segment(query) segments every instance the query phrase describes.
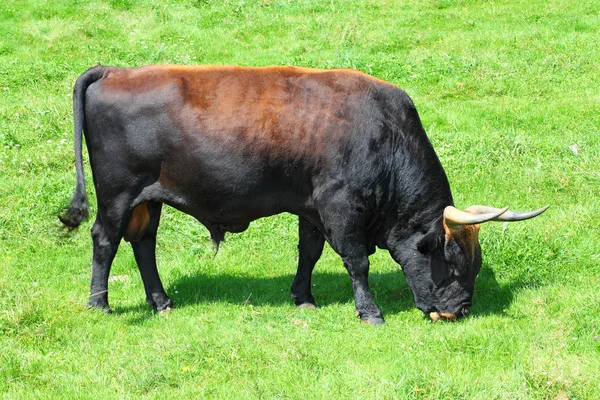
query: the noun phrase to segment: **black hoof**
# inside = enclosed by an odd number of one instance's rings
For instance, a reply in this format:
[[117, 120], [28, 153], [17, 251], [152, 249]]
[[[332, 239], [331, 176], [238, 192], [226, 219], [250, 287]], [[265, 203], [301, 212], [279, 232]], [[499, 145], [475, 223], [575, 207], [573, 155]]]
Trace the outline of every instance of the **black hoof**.
[[355, 315], [360, 318], [362, 323], [370, 325], [383, 325], [385, 322], [380, 312], [378, 313], [372, 313], [376, 315], [363, 315], [360, 311], [356, 310]]
[[112, 311], [109, 306], [107, 299], [97, 296], [92, 296], [94, 297], [90, 297], [90, 299], [88, 303], [88, 308], [98, 309], [108, 314], [112, 313]]
[[163, 293], [158, 293], [156, 294], [152, 294], [152, 297], [146, 299], [147, 303], [155, 310], [153, 311], [160, 312], [167, 311], [173, 308], [173, 303], [171, 299], [167, 295]]

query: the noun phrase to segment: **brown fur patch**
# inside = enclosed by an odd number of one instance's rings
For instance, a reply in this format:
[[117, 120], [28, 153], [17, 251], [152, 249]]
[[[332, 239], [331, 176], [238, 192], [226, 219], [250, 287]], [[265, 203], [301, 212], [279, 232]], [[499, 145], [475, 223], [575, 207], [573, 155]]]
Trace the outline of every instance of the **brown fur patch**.
[[454, 314], [448, 313], [439, 313], [440, 317], [444, 318], [445, 319], [452, 320], [456, 320], [457, 318], [458, 317]]
[[451, 320], [453, 321], [457, 319], [457, 316], [454, 314], [448, 313], [431, 312], [429, 315], [432, 321], [437, 321], [446, 319]]
[[209, 140], [220, 147], [251, 154], [258, 152], [267, 157], [311, 158], [315, 152], [326, 151], [332, 146], [340, 147], [347, 138], [347, 132], [358, 128], [357, 124], [362, 121], [361, 114], [369, 111], [364, 107], [370, 100], [373, 87], [390, 84], [358, 71], [343, 69], [324, 70], [293, 67], [180, 66], [170, 65], [158, 65], [131, 69], [111, 68], [100, 84], [101, 89], [107, 94], [134, 96], [155, 92], [167, 101], [166, 109], [170, 119], [183, 134], [183, 140], [192, 145], [197, 142], [197, 133], [202, 132], [204, 140]]
[[139, 205], [135, 207], [132, 214], [126, 231], [124, 237], [125, 240], [131, 242], [131, 241], [135, 242], [140, 240], [144, 235], [148, 226], [150, 218], [147, 203], [144, 202]]

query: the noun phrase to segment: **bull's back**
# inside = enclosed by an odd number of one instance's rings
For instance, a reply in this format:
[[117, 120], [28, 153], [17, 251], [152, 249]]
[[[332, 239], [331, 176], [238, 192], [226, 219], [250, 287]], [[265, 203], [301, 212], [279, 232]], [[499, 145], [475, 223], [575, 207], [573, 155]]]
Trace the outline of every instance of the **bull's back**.
[[291, 67], [269, 67], [255, 68], [222, 66], [218, 67], [196, 66], [150, 66], [134, 69], [111, 69], [100, 84], [104, 96], [110, 97], [112, 103], [119, 102], [118, 109], [128, 112], [128, 119], [143, 114], [144, 110], [166, 115], [173, 124], [173, 131], [193, 140], [198, 136], [229, 146], [234, 150], [239, 146], [252, 145], [253, 149], [274, 150], [278, 155], [290, 153], [297, 155], [305, 153], [314, 154], [315, 149], [327, 147], [327, 143], [347, 139], [353, 130], [369, 117], [373, 117], [373, 92], [380, 86], [394, 87], [357, 71], [345, 70], [320, 70]]
[[314, 177], [336, 164], [349, 146], [354, 146], [369, 127], [384, 118], [379, 105], [373, 98], [377, 91], [395, 89], [392, 85], [355, 71], [343, 70], [314, 70], [290, 67], [267, 67], [263, 68], [223, 67], [150, 66], [134, 69], [108, 68], [104, 77], [89, 88], [87, 99], [89, 140], [109, 165], [121, 165], [132, 174], [146, 173], [155, 178], [172, 197], [195, 203], [192, 207], [215, 208], [228, 199], [239, 198], [265, 206], [265, 195], [273, 202], [286, 206], [310, 197]]

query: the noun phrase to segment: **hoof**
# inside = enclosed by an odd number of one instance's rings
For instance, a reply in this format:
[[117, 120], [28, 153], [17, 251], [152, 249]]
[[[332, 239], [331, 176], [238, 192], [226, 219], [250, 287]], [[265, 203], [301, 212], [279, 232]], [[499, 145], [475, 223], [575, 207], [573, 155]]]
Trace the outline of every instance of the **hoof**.
[[147, 303], [157, 312], [170, 311], [174, 307], [171, 299], [167, 295], [162, 293], [153, 294], [151, 298], [146, 299]]
[[317, 308], [315, 301], [313, 297], [314, 296], [304, 296], [300, 297], [295, 295], [296, 294], [292, 294], [291, 297], [297, 307], [302, 308]]
[[307, 309], [316, 310], [317, 308], [317, 307], [314, 303], [306, 302], [305, 303], [299, 304], [298, 303], [297, 307], [303, 309]]
[[157, 312], [167, 312], [171, 311], [174, 307], [174, 306], [171, 300], [169, 298], [169, 302], [160, 307], [157, 306], [155, 309]]
[[107, 313], [113, 313], [109, 306], [108, 301], [107, 291], [105, 291], [94, 295], [90, 295], [88, 303], [88, 308], [99, 309]]
[[361, 322], [364, 324], [377, 326], [385, 324], [385, 322], [383, 318], [381, 317], [369, 317], [367, 318], [361, 318]]
[[88, 308], [93, 309], [97, 309], [102, 311], [108, 314], [111, 314], [112, 312], [111, 308], [109, 307], [108, 303], [104, 302], [100, 302], [91, 300], [88, 303]]
[[374, 315], [369, 316], [367, 315], [363, 315], [359, 310], [355, 310], [355, 315], [360, 318], [362, 323], [364, 324], [373, 325], [383, 325], [385, 322], [381, 313], [379, 312]]

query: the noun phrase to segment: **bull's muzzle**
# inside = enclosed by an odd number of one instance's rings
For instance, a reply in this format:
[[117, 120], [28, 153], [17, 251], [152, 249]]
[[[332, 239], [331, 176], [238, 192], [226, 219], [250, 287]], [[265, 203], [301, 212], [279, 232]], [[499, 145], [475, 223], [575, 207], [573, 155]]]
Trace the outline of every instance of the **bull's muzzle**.
[[466, 304], [461, 307], [459, 312], [455, 313], [443, 313], [435, 311], [429, 313], [429, 317], [430, 317], [432, 321], [445, 320], [449, 320], [454, 321], [467, 316], [469, 313], [470, 304]]

